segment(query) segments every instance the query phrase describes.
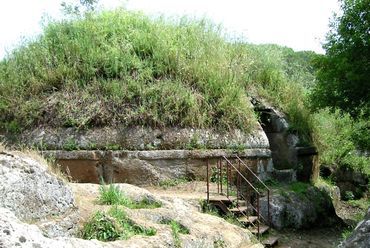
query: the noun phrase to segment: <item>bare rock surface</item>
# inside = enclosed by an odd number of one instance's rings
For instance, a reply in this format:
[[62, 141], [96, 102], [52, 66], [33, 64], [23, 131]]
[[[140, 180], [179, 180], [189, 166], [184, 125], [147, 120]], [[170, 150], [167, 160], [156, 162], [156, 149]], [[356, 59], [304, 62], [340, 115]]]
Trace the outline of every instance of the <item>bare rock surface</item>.
[[[161, 207], [153, 209], [130, 209], [123, 207], [128, 216], [133, 222], [146, 228], [150, 227], [155, 228], [157, 232], [154, 236], [146, 236], [136, 235], [127, 240], [119, 240], [111, 242], [102, 242], [95, 240], [84, 240], [79, 238], [68, 236], [74, 229], [79, 227], [97, 211], [107, 211], [111, 206], [97, 205], [97, 200], [100, 186], [95, 184], [88, 184], [66, 183], [49, 171], [48, 167], [37, 159], [17, 152], [0, 152], [0, 248], [14, 247], [51, 248], [60, 247], [64, 248], [75, 247], [89, 248], [102, 247], [126, 247], [130, 248], [151, 247], [175, 247], [176, 242], [171, 228], [168, 224], [164, 224], [163, 220], [174, 220], [189, 229], [190, 234], [178, 234], [182, 246], [187, 248], [198, 247], [215, 247], [215, 244], [221, 244], [225, 247], [263, 247], [248, 230], [233, 225], [218, 217], [199, 212], [199, 208], [193, 202], [177, 197], [165, 198], [152, 193], [147, 190], [128, 184], [115, 184], [125, 195], [134, 201], [149, 200], [163, 203]], [[79, 215], [75, 207], [79, 207], [80, 222], [76, 223]]]
[[[139, 187], [128, 184], [114, 184], [128, 197], [135, 201], [147, 199], [162, 203], [162, 207], [153, 209], [126, 209], [128, 216], [138, 224], [147, 227], [154, 227], [157, 231], [156, 236], [147, 237], [135, 236], [125, 241], [116, 241], [112, 243], [118, 242], [125, 247], [173, 247], [175, 246], [170, 227], [165, 224], [161, 224], [163, 220], [175, 220], [190, 230], [190, 234], [185, 234], [180, 236], [182, 247], [213, 247], [218, 242], [222, 243], [226, 247], [263, 247], [248, 230], [239, 227], [228, 223], [222, 218], [211, 215], [200, 213], [199, 208], [193, 201], [174, 196], [172, 193], [170, 197], [159, 196]], [[78, 205], [80, 206], [81, 215], [85, 220], [98, 206], [93, 203], [99, 193], [99, 185], [93, 184], [71, 184], [77, 200]]]
[[0, 207], [6, 208], [10, 210], [22, 221], [37, 223], [50, 237], [58, 236], [71, 235], [75, 230], [76, 223], [78, 222], [78, 212], [74, 202], [73, 194], [70, 188], [65, 182], [54, 175], [50, 172], [46, 163], [40, 159], [37, 155], [29, 156], [16, 152], [8, 153], [4, 152], [0, 154]]

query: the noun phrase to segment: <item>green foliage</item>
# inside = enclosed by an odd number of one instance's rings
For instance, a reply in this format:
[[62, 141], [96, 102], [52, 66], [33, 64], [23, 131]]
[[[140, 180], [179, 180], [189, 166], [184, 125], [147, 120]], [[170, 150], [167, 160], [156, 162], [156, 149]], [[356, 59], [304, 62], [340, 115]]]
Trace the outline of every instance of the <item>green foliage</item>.
[[256, 46], [248, 45], [251, 54], [250, 56], [255, 58], [255, 63], [253, 63], [253, 69], [248, 71], [248, 82], [255, 82], [251, 85], [257, 89], [257, 95], [266, 99], [276, 107], [286, 113], [290, 124], [290, 130], [298, 135], [301, 139], [302, 143], [307, 144], [312, 144], [312, 139], [311, 135], [313, 128], [312, 117], [310, 113], [306, 87], [310, 87], [315, 83], [315, 79], [312, 73], [313, 69], [310, 63], [315, 54], [307, 52], [296, 53], [291, 49], [274, 45], [264, 45]]
[[210, 127], [222, 129], [240, 128], [248, 131], [255, 120], [254, 112], [249, 105], [244, 88], [245, 72], [251, 62], [248, 58], [246, 48], [228, 43], [224, 39], [219, 28], [205, 20], [150, 18], [139, 13], [117, 10], [76, 17], [60, 21], [54, 21], [45, 26], [43, 34], [35, 40], [26, 42], [14, 51], [0, 63], [0, 121], [2, 126], [13, 121], [20, 123], [23, 129], [42, 124], [57, 127], [69, 127], [86, 128], [98, 126], [125, 125], [141, 125], [157, 127], [171, 126]]
[[342, 232], [341, 237], [342, 235], [342, 240], [346, 240], [348, 238], [350, 238], [348, 237], [352, 234], [353, 230], [352, 228], [347, 228], [349, 229], [346, 229]]
[[136, 224], [130, 219], [129, 219], [124, 211], [116, 206], [112, 208], [106, 213], [98, 211], [94, 214], [92, 218], [85, 223], [80, 233], [80, 237], [84, 239], [96, 239], [102, 241], [112, 241], [120, 239], [127, 239], [133, 236], [138, 234], [148, 236], [152, 236], [156, 234], [156, 230], [153, 228], [145, 228]]
[[165, 224], [170, 225], [174, 242], [174, 247], [178, 248], [182, 247], [180, 238], [180, 234], [189, 234], [190, 232], [190, 230], [186, 227], [177, 221], [164, 219], [164, 220], [161, 221], [161, 224]]
[[313, 106], [317, 108], [328, 107], [341, 109], [349, 113], [353, 116], [358, 116], [363, 115], [368, 118], [370, 113], [370, 66], [370, 34], [369, 30], [370, 24], [370, 0], [341, 0], [341, 8], [344, 14], [335, 16], [331, 24], [331, 29], [327, 36], [327, 40], [324, 46], [327, 55], [316, 58], [316, 65], [319, 69], [317, 77], [319, 78], [312, 95]]
[[352, 191], [346, 191], [345, 190], [344, 195], [343, 199], [348, 201], [349, 200], [353, 200], [355, 197]]
[[[36, 39], [22, 44], [0, 63], [0, 126], [5, 127], [12, 123], [18, 123], [17, 129], [33, 127], [37, 125], [46, 125], [56, 127], [75, 127], [81, 129], [94, 127], [123, 125], [127, 126], [140, 125], [155, 127], [175, 126], [227, 130], [238, 128], [244, 131], [252, 130], [256, 117], [248, 101], [248, 96], [257, 96], [264, 97], [287, 113], [294, 132], [298, 133], [310, 144], [310, 118], [305, 106], [304, 86], [308, 87], [313, 84], [312, 67], [306, 62], [311, 60], [312, 54], [308, 52], [295, 53], [292, 49], [271, 45], [256, 46], [237, 42], [232, 43], [225, 41], [222, 30], [207, 20], [150, 18], [139, 13], [117, 10], [98, 13], [92, 12], [86, 15], [77, 15], [61, 21], [54, 21], [45, 26], [43, 34]], [[203, 148], [195, 138], [189, 143], [189, 148]]]
[[213, 246], [215, 248], [225, 248], [226, 246], [226, 244], [224, 240], [220, 238], [215, 240], [214, 239]]
[[289, 185], [289, 189], [294, 192], [301, 195], [305, 195], [307, 191], [307, 190], [310, 186], [311, 185], [306, 183], [300, 182], [295, 182]]
[[63, 149], [68, 151], [79, 150], [78, 142], [73, 138], [68, 138], [63, 145]]
[[[363, 127], [368, 125], [366, 121], [359, 119], [355, 122], [349, 115], [338, 110], [332, 112], [328, 109], [323, 109], [314, 114], [315, 132], [315, 144], [320, 152], [320, 164], [346, 166], [370, 176], [370, 159], [360, 152], [361, 149], [369, 149], [368, 144], [361, 141], [370, 140], [370, 133], [363, 132], [358, 130], [363, 130]], [[362, 139], [359, 140], [358, 135], [359, 131], [363, 133]]]
[[98, 203], [100, 204], [109, 205], [122, 205], [132, 209], [149, 208], [157, 208], [162, 206], [161, 202], [152, 201], [146, 198], [138, 202], [135, 202], [131, 200], [131, 199], [124, 195], [122, 191], [120, 191], [119, 187], [112, 184], [108, 185], [110, 186], [102, 185], [100, 186], [99, 191], [100, 189], [100, 194], [98, 199]]
[[346, 202], [352, 206], [357, 207], [361, 209], [366, 213], [366, 212], [370, 207], [370, 199], [364, 198], [356, 200], [350, 200]]
[[124, 205], [126, 206], [131, 204], [131, 201], [120, 191], [119, 187], [112, 184], [108, 185], [110, 186], [102, 185], [101, 185], [99, 189], [100, 193], [98, 201], [100, 204], [111, 205]]
[[121, 231], [119, 226], [114, 219], [101, 212], [97, 212], [84, 226], [81, 232], [81, 237], [84, 239], [97, 239], [103, 241], [112, 241], [117, 240], [120, 236], [119, 232], [120, 233]]

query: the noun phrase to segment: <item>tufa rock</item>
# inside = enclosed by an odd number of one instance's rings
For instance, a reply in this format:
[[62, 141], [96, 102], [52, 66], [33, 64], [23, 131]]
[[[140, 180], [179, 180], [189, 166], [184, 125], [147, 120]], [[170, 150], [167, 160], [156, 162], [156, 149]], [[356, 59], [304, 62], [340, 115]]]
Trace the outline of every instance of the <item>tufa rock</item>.
[[38, 157], [32, 158], [19, 153], [4, 153], [0, 154], [0, 207], [6, 208], [10, 210], [21, 220], [27, 222], [32, 222], [38, 224], [45, 232], [49, 237], [72, 235], [76, 230], [76, 224], [78, 221], [78, 212], [75, 206], [73, 195], [71, 190], [62, 179], [56, 177], [50, 172], [46, 163], [41, 161]]

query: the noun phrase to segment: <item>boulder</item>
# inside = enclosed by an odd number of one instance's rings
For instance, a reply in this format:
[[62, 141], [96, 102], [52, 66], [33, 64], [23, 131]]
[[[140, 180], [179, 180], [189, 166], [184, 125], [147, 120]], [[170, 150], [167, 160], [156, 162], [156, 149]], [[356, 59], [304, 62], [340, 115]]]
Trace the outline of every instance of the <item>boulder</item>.
[[73, 194], [69, 186], [64, 181], [53, 174], [45, 161], [35, 154], [30, 154], [27, 156], [23, 154], [14, 152], [10, 153], [2, 152], [0, 155], [0, 207], [6, 208], [12, 211], [16, 217], [23, 221], [35, 223], [39, 225], [47, 235], [51, 237], [72, 235], [76, 230], [78, 219], [78, 212], [74, 200]]
[[[293, 228], [297, 229], [304, 228], [309, 228], [313, 226], [323, 226], [328, 225], [338, 220], [330, 198], [326, 193], [314, 187], [310, 187], [304, 192], [297, 192], [285, 190], [275, 191], [270, 198], [270, 217], [272, 226], [277, 229], [288, 228]], [[267, 220], [268, 218], [267, 196], [260, 198], [261, 214]]]
[[370, 241], [370, 208], [369, 208], [365, 217], [364, 220], [360, 221], [350, 236], [337, 247], [341, 248], [365, 248], [369, 247]]

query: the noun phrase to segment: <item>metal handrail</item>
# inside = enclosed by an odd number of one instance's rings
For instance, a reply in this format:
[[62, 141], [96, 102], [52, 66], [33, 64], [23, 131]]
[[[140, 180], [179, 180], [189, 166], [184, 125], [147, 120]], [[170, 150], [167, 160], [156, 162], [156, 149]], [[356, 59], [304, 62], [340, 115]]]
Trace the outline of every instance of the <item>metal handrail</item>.
[[[242, 176], [242, 177], [254, 190], [257, 194], [258, 196], [258, 200], [259, 202], [260, 193], [249, 181], [249, 180], [244, 177], [238, 169], [234, 166], [232, 164], [226, 157], [223, 157], [227, 162], [228, 163], [233, 167], [238, 174]], [[259, 209], [255, 208], [252, 203], [251, 205], [252, 209], [257, 212], [258, 216], [259, 217], [260, 217], [265, 221], [269, 223], [269, 220], [267, 220], [261, 215]], [[247, 203], [250, 202], [241, 194], [238, 195]], [[237, 189], [239, 191], [238, 187], [234, 184], [233, 184]], [[227, 194], [226, 198], [227, 197], [230, 201], [230, 199]], [[269, 219], [269, 214], [268, 215], [268, 219]], [[238, 205], [237, 208], [239, 209]], [[247, 215], [242, 214], [245, 216]], [[269, 212], [269, 208], [268, 211]], [[259, 206], [259, 203], [258, 204]]]
[[258, 195], [260, 195], [259, 191], [249, 182], [249, 180], [244, 177], [238, 169], [237, 171], [237, 168], [233, 165], [232, 164], [225, 156], [221, 156], [226, 160], [224, 161], [228, 161], [226, 162], [233, 167], [241, 177], [242, 178], [247, 182], [249, 186], [251, 186], [252, 189], [258, 193]]
[[[257, 224], [250, 223], [257, 228], [258, 235], [260, 238], [260, 224], [262, 219], [270, 225], [270, 190], [268, 186], [258, 177], [240, 157], [236, 155], [236, 157], [239, 163], [238, 168], [231, 163], [229, 159], [224, 156], [220, 156], [220, 158], [217, 162], [217, 192], [223, 194], [223, 166], [222, 159], [226, 161], [226, 171], [225, 173], [227, 177], [226, 196], [231, 202], [231, 198], [229, 196], [229, 188], [236, 186], [237, 194], [237, 201], [236, 208], [240, 210], [239, 202], [239, 198], [245, 201], [247, 205], [247, 208], [251, 207], [257, 214]], [[258, 181], [263, 187], [267, 189], [268, 213], [268, 221], [263, 217], [260, 212], [260, 200], [261, 194], [260, 190], [251, 183], [241, 172], [240, 164], [242, 164]], [[256, 207], [250, 204], [250, 200], [247, 200], [245, 195], [241, 194], [241, 179], [253, 190], [257, 197], [257, 205]], [[209, 172], [210, 168], [209, 158], [207, 158], [207, 203], [209, 203], [209, 197], [210, 189], [209, 185], [210, 181], [210, 176]], [[237, 186], [232, 180], [231, 172], [233, 168], [237, 175]], [[246, 214], [240, 211], [242, 215], [247, 217], [249, 216], [248, 211]]]
[[[236, 156], [237, 160], [238, 158], [239, 163], [243, 164], [251, 173], [266, 189], [267, 191], [267, 201], [268, 207], [267, 205], [268, 211], [268, 223], [270, 224], [271, 217], [270, 208], [270, 191], [271, 191], [269, 187], [252, 171], [247, 164], [246, 165], [242, 159], [237, 155]], [[264, 217], [263, 219], [265, 220]]]
[[242, 164], [246, 167], [244, 168], [247, 168], [256, 179], [268, 190], [270, 190], [268, 186], [249, 168], [249, 166], [245, 164], [243, 160], [242, 161], [240, 157], [236, 155], [236, 157], [241, 163]]

